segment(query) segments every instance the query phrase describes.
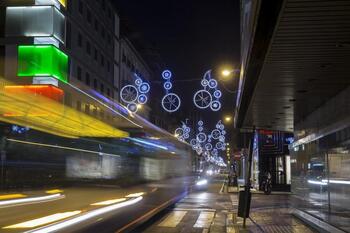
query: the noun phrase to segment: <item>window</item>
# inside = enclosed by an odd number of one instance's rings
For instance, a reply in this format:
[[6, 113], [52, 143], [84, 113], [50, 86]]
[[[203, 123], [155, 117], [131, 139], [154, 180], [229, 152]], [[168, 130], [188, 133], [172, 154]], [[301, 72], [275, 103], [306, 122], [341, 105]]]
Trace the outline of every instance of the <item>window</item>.
[[88, 72], [86, 72], [85, 81], [86, 85], [89, 86], [90, 86], [90, 76]]
[[110, 63], [111, 62], [107, 61], [107, 71], [110, 72]]
[[78, 46], [81, 47], [82, 47], [82, 36], [79, 32], [78, 35], [78, 39], [77, 43], [78, 41]]
[[105, 31], [104, 27], [101, 27], [101, 35], [104, 40], [105, 37]]
[[80, 66], [78, 66], [77, 69], [77, 79], [81, 81], [82, 79], [82, 70]]
[[122, 62], [126, 62], [126, 56], [123, 52], [122, 58]]
[[105, 4], [105, 0], [102, 0], [102, 4], [101, 2], [102, 5], [102, 9], [105, 10], [106, 6]]
[[101, 53], [101, 65], [104, 66], [104, 57]]
[[111, 89], [107, 88], [107, 96], [110, 97], [110, 90]]
[[130, 69], [131, 67], [131, 63], [129, 59], [127, 59], [127, 65]]
[[89, 54], [91, 54], [91, 50], [89, 41], [86, 41], [86, 50], [87, 54], [91, 55]]
[[91, 18], [91, 13], [89, 9], [87, 9], [87, 21], [90, 25], [92, 21], [91, 19], [92, 17]]
[[104, 86], [101, 82], [100, 87], [100, 91], [103, 95], [104, 91]]
[[94, 89], [97, 90], [97, 85], [98, 87], [97, 83], [97, 79], [94, 79]]
[[94, 27], [95, 31], [98, 31], [98, 26], [99, 28], [98, 24], [98, 20], [96, 18], [94, 21]]
[[82, 0], [79, 0], [78, 3], [78, 9], [80, 14], [83, 14], [83, 4]]
[[68, 21], [67, 20], [66, 27], [66, 47], [69, 48], [71, 47], [71, 23]]
[[76, 107], [78, 111], [81, 111], [81, 103], [78, 99]]
[[107, 43], [110, 44], [111, 44], [111, 36], [108, 32], [107, 37]]
[[94, 48], [94, 60], [96, 60], [97, 62], [98, 58], [98, 52], [96, 48]]
[[88, 114], [90, 113], [90, 105], [89, 104], [85, 104], [85, 113]]
[[131, 66], [131, 69], [134, 73], [135, 71], [135, 67], [133, 63]]
[[68, 92], [65, 92], [64, 97], [64, 101], [65, 105], [71, 107], [72, 105], [72, 94]]

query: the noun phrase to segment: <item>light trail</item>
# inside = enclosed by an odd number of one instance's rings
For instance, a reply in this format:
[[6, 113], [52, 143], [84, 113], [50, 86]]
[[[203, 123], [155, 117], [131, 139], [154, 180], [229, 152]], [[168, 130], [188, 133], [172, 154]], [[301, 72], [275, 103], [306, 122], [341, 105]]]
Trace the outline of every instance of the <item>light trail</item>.
[[13, 139], [6, 139], [9, 141], [19, 143], [32, 145], [39, 146], [54, 148], [57, 148], [62, 149], [75, 151], [82, 152], [91, 153], [100, 155], [104, 155], [111, 156], [120, 157], [120, 155], [112, 154], [96, 151], [87, 150], [75, 148], [70, 147], [60, 146], [48, 144], [39, 143], [26, 141], [19, 140]]

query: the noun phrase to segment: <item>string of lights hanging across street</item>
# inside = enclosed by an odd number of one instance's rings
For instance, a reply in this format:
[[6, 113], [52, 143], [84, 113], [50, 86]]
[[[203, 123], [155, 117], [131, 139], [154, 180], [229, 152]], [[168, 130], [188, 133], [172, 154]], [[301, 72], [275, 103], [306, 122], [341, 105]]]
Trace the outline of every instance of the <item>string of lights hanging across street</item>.
[[[175, 82], [185, 82], [200, 81], [201, 88], [194, 93], [193, 98], [193, 102], [196, 107], [200, 109], [209, 109], [213, 111], [219, 111], [222, 105], [219, 99], [222, 97], [222, 93], [218, 86], [218, 81], [212, 75], [212, 70], [207, 70], [201, 79], [177, 80]], [[125, 103], [128, 110], [135, 114], [140, 107], [148, 102], [148, 94], [151, 89], [149, 83], [143, 81], [141, 77], [134, 73], [135, 81], [131, 84], [125, 85], [121, 90], [120, 94], [121, 100]], [[161, 74], [163, 86], [165, 93], [161, 100], [161, 106], [166, 112], [171, 113], [178, 111], [181, 105], [181, 98], [175, 93], [170, 90], [173, 88], [172, 72], [169, 70], [164, 70]], [[223, 85], [222, 85], [226, 91], [233, 94], [238, 92], [230, 90]], [[151, 81], [154, 83], [160, 83], [160, 81]]]
[[193, 150], [196, 151], [197, 155], [202, 157], [208, 162], [209, 162], [224, 166], [223, 160], [219, 155], [220, 151], [226, 151], [226, 144], [225, 137], [226, 133], [224, 125], [220, 119], [217, 123], [214, 129], [206, 133], [206, 130], [204, 126], [204, 122], [201, 120], [197, 122], [197, 130], [193, 130], [187, 125], [188, 119], [182, 123], [181, 127], [179, 127], [175, 130], [174, 134], [180, 141], [187, 142], [191, 145]]

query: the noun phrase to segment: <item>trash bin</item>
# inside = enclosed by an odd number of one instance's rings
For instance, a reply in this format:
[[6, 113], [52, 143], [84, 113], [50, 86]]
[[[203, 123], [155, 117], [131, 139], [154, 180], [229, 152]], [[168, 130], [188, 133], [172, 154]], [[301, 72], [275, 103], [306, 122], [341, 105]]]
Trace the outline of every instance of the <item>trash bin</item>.
[[[244, 191], [240, 191], [239, 194], [238, 212], [238, 217], [247, 218], [249, 217], [250, 208], [251, 198], [251, 193], [252, 192], [248, 191], [248, 196], [245, 190]], [[246, 212], [244, 215], [245, 209], [246, 207]]]

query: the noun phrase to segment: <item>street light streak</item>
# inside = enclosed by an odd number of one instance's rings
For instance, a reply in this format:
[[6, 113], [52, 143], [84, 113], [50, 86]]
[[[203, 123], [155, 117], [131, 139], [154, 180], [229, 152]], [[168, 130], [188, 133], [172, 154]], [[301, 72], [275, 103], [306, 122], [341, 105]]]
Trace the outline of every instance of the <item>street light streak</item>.
[[66, 84], [70, 86], [74, 89], [86, 95], [99, 103], [113, 112], [122, 117], [131, 123], [140, 128], [144, 128], [140, 125], [139, 125], [128, 118], [124, 116], [107, 105], [101, 101], [99, 100], [87, 93], [75, 86], [69, 83]]
[[139, 192], [137, 193], [133, 193], [126, 196], [124, 197], [130, 198], [135, 197], [139, 197], [145, 194], [144, 192]]
[[43, 217], [16, 224], [4, 227], [3, 228], [3, 229], [7, 229], [26, 228], [31, 228], [43, 225], [50, 223], [67, 218], [78, 214], [82, 212], [83, 211], [77, 210], [79, 211], [72, 211], [68, 212], [58, 213]]
[[118, 209], [127, 206], [135, 204], [143, 199], [142, 195], [140, 197], [123, 202], [112, 205], [94, 210], [88, 212], [76, 217], [56, 223], [52, 224], [48, 226], [28, 231], [25, 232], [27, 233], [46, 233], [55, 232], [71, 226], [98, 216]]
[[0, 208], [6, 208], [6, 207], [19, 205], [26, 204], [32, 204], [41, 202], [45, 202], [60, 199], [65, 197], [65, 196], [61, 194], [55, 194], [51, 195], [43, 196], [27, 198], [23, 198], [12, 200], [0, 201]]
[[101, 152], [88, 150], [75, 148], [70, 147], [60, 146], [48, 144], [39, 143], [26, 141], [19, 140], [13, 139], [8, 139], [6, 140], [18, 143], [27, 144], [31, 145], [47, 147], [54, 148], [69, 150], [81, 152], [91, 153], [100, 155], [104, 155], [111, 156], [120, 157], [120, 155], [113, 154]]
[[139, 142], [139, 143], [151, 146], [162, 149], [167, 150], [168, 150], [168, 148], [164, 146], [159, 145], [154, 143], [148, 142], [146, 140], [134, 138], [128, 137], [128, 139], [130, 139], [132, 141]]
[[118, 198], [120, 199], [115, 199], [104, 201], [91, 204], [92, 205], [94, 206], [99, 205], [108, 205], [113, 204], [127, 200], [126, 198]]

